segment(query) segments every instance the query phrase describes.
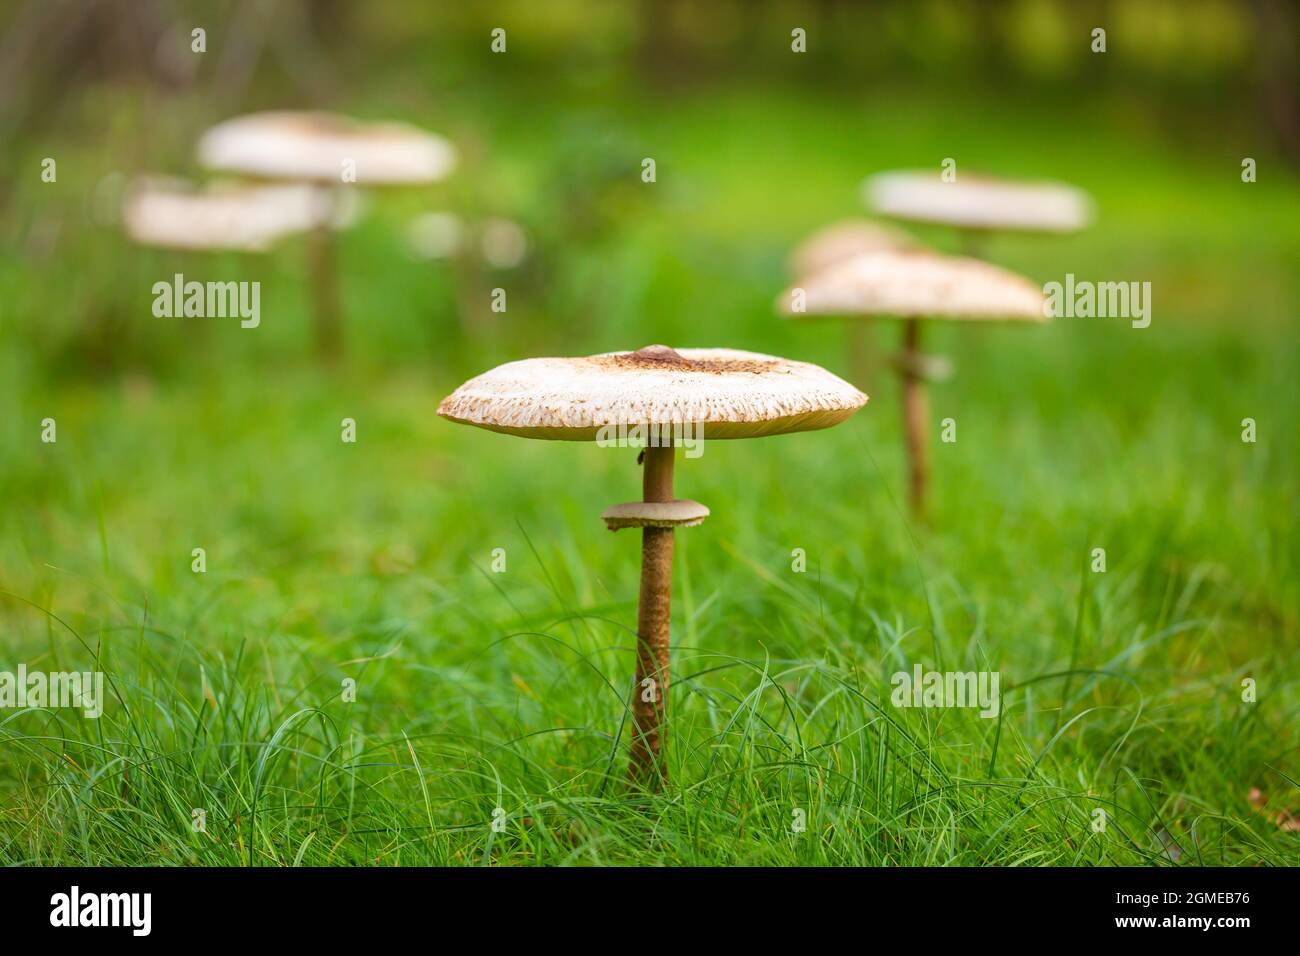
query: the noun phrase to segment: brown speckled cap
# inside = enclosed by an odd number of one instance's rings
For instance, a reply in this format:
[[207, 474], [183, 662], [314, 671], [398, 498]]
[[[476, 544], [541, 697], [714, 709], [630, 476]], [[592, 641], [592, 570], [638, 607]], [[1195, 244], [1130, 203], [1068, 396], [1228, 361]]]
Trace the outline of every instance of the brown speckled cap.
[[313, 112], [269, 111], [233, 118], [207, 130], [198, 143], [198, 157], [205, 167], [256, 177], [341, 182], [345, 162], [352, 163], [358, 185], [427, 183], [446, 177], [455, 165], [455, 151], [445, 139], [404, 123], [364, 123], [330, 113]]
[[[982, 261], [925, 251], [887, 251], [858, 256], [801, 281], [778, 298], [778, 309], [792, 318], [835, 315], [846, 316], [996, 320], [1046, 321], [1044, 292], [1030, 280]], [[798, 305], [802, 293], [802, 310]]]
[[639, 350], [569, 358], [538, 358], [506, 363], [465, 383], [443, 401], [436, 412], [444, 418], [504, 433], [549, 440], [595, 440], [602, 427], [624, 425], [700, 425], [705, 439], [745, 438], [827, 428], [846, 420], [867, 402], [867, 396], [819, 366], [756, 353], [724, 349], [673, 349], [657, 344]]

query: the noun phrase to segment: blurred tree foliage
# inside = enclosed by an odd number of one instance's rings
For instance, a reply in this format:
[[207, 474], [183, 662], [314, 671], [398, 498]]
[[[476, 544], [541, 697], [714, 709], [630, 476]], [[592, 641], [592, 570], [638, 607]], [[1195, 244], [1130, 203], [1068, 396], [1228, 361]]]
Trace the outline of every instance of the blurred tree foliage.
[[[195, 82], [197, 67], [184, 53], [192, 24], [209, 30], [215, 76], [207, 91], [238, 105], [255, 79], [295, 105], [327, 104], [342, 93], [338, 62], [382, 69], [385, 60], [435, 59], [442, 77], [487, 82], [526, 71], [557, 82], [591, 82], [593, 77], [676, 85], [702, 82], [717, 74], [773, 76], [824, 85], [942, 83], [1032, 86], [1050, 94], [1079, 89], [1145, 91], [1157, 99], [1193, 103], [1200, 109], [1233, 111], [1245, 101], [1257, 103], [1289, 155], [1300, 158], [1297, 54], [1300, 14], [1294, 0], [829, 0], [687, 0], [439, 2], [306, 0], [14, 0], [0, 9], [0, 133], [51, 116], [49, 107], [91, 82], [142, 78], [170, 90]], [[507, 30], [509, 66], [488, 48], [490, 30]], [[791, 56], [790, 32], [804, 28], [810, 56]], [[1090, 48], [1093, 28], [1107, 30], [1107, 49], [1100, 63]]]
[[[791, 91], [804, 99], [835, 99], [850, 123], [855, 101], [923, 103], [941, 111], [946, 100], [1060, 118], [1085, 107], [1113, 133], [1217, 146], [1219, 140], [1273, 146], [1300, 163], [1297, 55], [1300, 15], [1295, 0], [675, 0], [501, 0], [494, 2], [386, 0], [11, 0], [0, 6], [0, 155], [7, 168], [37, 170], [45, 156], [58, 155], [61, 190], [40, 191], [34, 178], [0, 177], [0, 247], [14, 251], [14, 268], [0, 273], [16, 315], [24, 296], [38, 297], [31, 278], [65, 258], [94, 265], [78, 271], [56, 316], [30, 322], [27, 332], [73, 373], [132, 361], [162, 369], [176, 344], [156, 334], [131, 342], [136, 291], [179, 258], [151, 253], [122, 257], [122, 239], [110, 213], [130, 175], [145, 171], [207, 179], [194, 165], [193, 142], [203, 127], [234, 113], [266, 108], [326, 108], [368, 117], [400, 117], [450, 136], [469, 174], [424, 195], [387, 198], [392, 224], [433, 208], [453, 212], [474, 230], [496, 216], [517, 220], [528, 235], [532, 253], [511, 281], [520, 301], [541, 302], [575, 334], [598, 327], [618, 302], [635, 314], [646, 288], [672, 288], [673, 264], [610, 264], [610, 249], [650, 203], [690, 204], [679, 178], [648, 194], [626, 170], [647, 151], [645, 103], [667, 107], [711, 86]], [[430, 343], [455, 335], [490, 340], [497, 324], [481, 291], [497, 281], [480, 261], [464, 256], [410, 276], [395, 300], [415, 315], [441, 315], [440, 325], [423, 325]], [[403, 253], [397, 230], [379, 228], [349, 247], [353, 256], [375, 256], [370, 269]], [[295, 275], [295, 246], [256, 265]], [[1079, 141], [1058, 138], [1037, 148], [1073, 151]], [[492, 32], [503, 28], [508, 56], [492, 52]], [[806, 33], [807, 54], [792, 52], [791, 31]], [[1106, 29], [1106, 53], [1092, 53], [1092, 33]], [[193, 30], [206, 30], [203, 56], [190, 49]], [[749, 198], [759, 207], [765, 185]]]

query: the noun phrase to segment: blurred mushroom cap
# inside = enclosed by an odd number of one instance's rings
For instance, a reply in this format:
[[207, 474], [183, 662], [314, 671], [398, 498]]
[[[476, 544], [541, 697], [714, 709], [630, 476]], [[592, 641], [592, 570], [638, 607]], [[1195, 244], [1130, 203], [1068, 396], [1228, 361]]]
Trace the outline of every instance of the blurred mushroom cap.
[[[982, 261], [925, 251], [887, 251], [861, 255], [824, 270], [782, 293], [778, 301], [778, 309], [790, 317], [838, 315], [843, 316], [944, 318], [962, 320], [1005, 320], [1046, 321], [1046, 299], [1040, 287], [1028, 279]], [[802, 310], [798, 305], [802, 289]]]
[[[364, 185], [428, 183], [447, 177], [455, 164], [455, 151], [445, 139], [407, 124], [392, 122], [364, 123], [330, 113], [273, 111], [237, 117], [214, 126], [201, 137], [198, 146], [199, 161], [207, 167], [261, 178], [298, 179], [325, 182], [353, 182]], [[355, 180], [343, 178], [348, 169], [355, 173]]]
[[408, 223], [406, 233], [408, 248], [415, 257], [421, 259], [444, 259], [455, 255], [463, 244], [465, 227], [460, 217], [453, 213], [444, 211], [434, 211], [421, 214]]
[[517, 222], [501, 218], [491, 218], [483, 223], [480, 239], [481, 249], [484, 259], [490, 267], [497, 269], [509, 269], [517, 267], [525, 257], [528, 247], [527, 235]]
[[833, 223], [816, 232], [799, 245], [791, 256], [790, 266], [795, 277], [806, 277], [860, 254], [882, 251], [923, 248], [917, 241], [899, 229], [865, 219], [850, 219]]
[[976, 229], [1065, 233], [1083, 229], [1092, 220], [1093, 204], [1087, 193], [1070, 185], [1047, 181], [1014, 181], [973, 174], [958, 174], [953, 182], [943, 182], [935, 172], [899, 171], [878, 174], [867, 179], [863, 187], [866, 203], [878, 213], [896, 218]]
[[178, 249], [264, 251], [282, 237], [314, 228], [330, 221], [331, 208], [318, 188], [304, 184], [251, 186], [241, 185], [218, 185], [201, 190], [182, 180], [145, 177], [133, 181], [127, 190], [122, 210], [123, 226], [128, 236], [138, 244]]
[[603, 428], [642, 425], [701, 426], [704, 439], [745, 438], [825, 428], [843, 422], [867, 402], [867, 395], [818, 366], [750, 352], [725, 349], [673, 349], [656, 344], [633, 352], [607, 353], [585, 357], [537, 358], [507, 363], [466, 382], [439, 404], [438, 416], [503, 433], [552, 440], [595, 440]]

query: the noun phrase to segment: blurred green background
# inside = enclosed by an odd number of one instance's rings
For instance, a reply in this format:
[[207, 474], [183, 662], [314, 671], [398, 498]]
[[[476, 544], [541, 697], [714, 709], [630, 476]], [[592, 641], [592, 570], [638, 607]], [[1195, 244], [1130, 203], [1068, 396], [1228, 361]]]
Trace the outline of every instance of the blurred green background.
[[[42, 1], [0, 10], [0, 592], [0, 669], [104, 669], [116, 696], [99, 722], [48, 711], [0, 712], [0, 859], [44, 863], [1289, 863], [1300, 861], [1287, 810], [1297, 810], [1297, 299], [1300, 292], [1300, 198], [1295, 8], [1271, 2], [951, 2], [147, 3]], [[963, 170], [1073, 182], [1096, 197], [1097, 223], [1075, 237], [992, 237], [982, 254], [1035, 280], [1151, 281], [1153, 323], [1063, 318], [1043, 328], [938, 329], [931, 338], [958, 368], [932, 395], [934, 419], [956, 418], [958, 442], [936, 445], [931, 528], [912, 527], [903, 509], [901, 444], [893, 379], [856, 380], [873, 399], [850, 423], [828, 432], [707, 445], [703, 458], [678, 464], [677, 491], [713, 509], [705, 526], [679, 534], [674, 603], [673, 789], [633, 812], [620, 791], [623, 697], [631, 675], [639, 542], [604, 531], [599, 510], [637, 495], [633, 453], [508, 438], [436, 420], [436, 403], [464, 379], [504, 360], [669, 344], [769, 351], [850, 375], [843, 327], [782, 322], [773, 312], [794, 244], [827, 222], [861, 214], [860, 181], [881, 169], [937, 167], [948, 156]], [[416, 124], [449, 137], [462, 159], [450, 180], [425, 188], [367, 192], [361, 220], [338, 238], [348, 352], [332, 367], [313, 356], [303, 241], [291, 237], [266, 255], [175, 253], [130, 245], [113, 216], [125, 181], [145, 172], [202, 178], [193, 143], [217, 120], [270, 108], [316, 108]], [[916, 664], [1002, 672], [1003, 719], [888, 708], [889, 674]], [[517, 268], [418, 257], [408, 239], [413, 219], [435, 211], [519, 222], [529, 246]], [[154, 318], [152, 284], [179, 271], [191, 279], [260, 281], [262, 321]], [[950, 251], [956, 236], [935, 227], [916, 235]], [[1107, 573], [1086, 571], [1093, 547], [1107, 548]], [[808, 833], [791, 835], [791, 808], [808, 810]], [[790, 52], [792, 28], [807, 30], [807, 54]], [[341, 419], [356, 419], [358, 442], [340, 442]], [[207, 574], [190, 573], [194, 547], [207, 550]], [[507, 312], [489, 311], [492, 288], [507, 290]], [[207, 30], [207, 52], [190, 52], [192, 28]], [[1089, 51], [1095, 26], [1107, 29], [1107, 52]], [[356, 703], [338, 699], [343, 679], [358, 680]], [[42, 419], [57, 420], [57, 443], [40, 441]], [[1257, 420], [1258, 442], [1240, 441], [1245, 417]], [[503, 834], [487, 825], [497, 806], [510, 816]], [[1244, 157], [1257, 160], [1258, 182], [1241, 181]], [[640, 181], [643, 158], [656, 159], [657, 182]], [[489, 50], [495, 27], [507, 30], [507, 52]], [[1241, 702], [1242, 679], [1257, 681], [1258, 701]], [[792, 572], [792, 549], [807, 551], [808, 572]], [[57, 182], [41, 181], [43, 158], [57, 160]], [[1094, 830], [1098, 805], [1116, 824]]]

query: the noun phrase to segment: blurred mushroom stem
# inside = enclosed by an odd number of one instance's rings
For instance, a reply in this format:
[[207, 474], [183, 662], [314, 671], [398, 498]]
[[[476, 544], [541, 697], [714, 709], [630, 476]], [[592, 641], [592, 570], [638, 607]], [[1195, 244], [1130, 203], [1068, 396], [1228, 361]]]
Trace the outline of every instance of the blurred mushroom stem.
[[[661, 751], [666, 733], [663, 728], [669, 684], [669, 625], [674, 531], [672, 527], [647, 527], [642, 528], [642, 562], [637, 622], [637, 668], [632, 703], [633, 734], [628, 779], [633, 783], [655, 791], [668, 777]], [[673, 500], [673, 473], [675, 449], [670, 445], [666, 447], [647, 447], [644, 452], [643, 473], [643, 500], [649, 502], [669, 502]]]
[[929, 406], [925, 380], [919, 370], [923, 357], [920, 351], [920, 319], [910, 318], [905, 321], [903, 351], [904, 361], [900, 370], [904, 424], [907, 446], [909, 503], [913, 517], [920, 522], [925, 519], [925, 496], [929, 478], [928, 437]]
[[871, 379], [876, 359], [876, 352], [874, 330], [869, 322], [851, 321], [844, 324], [846, 328], [850, 381], [861, 386]]
[[326, 204], [326, 211], [308, 234], [307, 243], [309, 279], [312, 289], [315, 337], [318, 354], [324, 361], [332, 361], [340, 356], [343, 346], [342, 315], [338, 279], [337, 249], [333, 223], [337, 200], [335, 189], [327, 188], [321, 190], [321, 201]]
[[959, 233], [959, 254], [969, 258], [981, 259], [987, 247], [990, 233], [986, 230], [962, 229]]

